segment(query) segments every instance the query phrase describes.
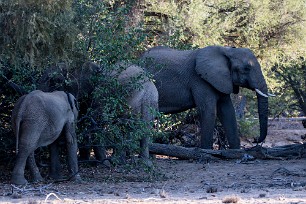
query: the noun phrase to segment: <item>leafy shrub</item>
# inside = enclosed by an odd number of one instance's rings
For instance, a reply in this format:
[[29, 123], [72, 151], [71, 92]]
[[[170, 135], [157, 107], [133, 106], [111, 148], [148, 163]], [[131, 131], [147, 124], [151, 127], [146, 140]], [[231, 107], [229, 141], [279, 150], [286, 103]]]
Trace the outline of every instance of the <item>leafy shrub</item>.
[[[137, 79], [132, 83], [130, 88], [120, 86], [116, 80], [108, 74], [113, 71], [113, 64], [122, 60], [133, 61], [141, 49], [145, 36], [139, 27], [128, 27], [128, 15], [131, 5], [126, 3], [84, 0], [80, 1], [50, 1], [47, 5], [39, 0], [27, 1], [20, 4], [16, 0], [7, 2], [0, 1], [1, 19], [0, 26], [4, 32], [0, 33], [1, 50], [0, 71], [0, 114], [1, 130], [0, 140], [1, 150], [8, 152], [13, 152], [14, 146], [11, 145], [14, 137], [7, 138], [12, 134], [10, 127], [10, 117], [13, 104], [20, 96], [9, 87], [4, 86], [10, 80], [23, 85], [26, 91], [30, 91], [36, 88], [36, 84], [42, 72], [51, 64], [64, 62], [70, 66], [69, 72], [75, 69], [80, 69], [82, 63], [87, 60], [93, 60], [104, 66], [101, 73], [91, 78], [96, 88], [93, 94], [79, 102], [86, 104], [87, 110], [83, 111], [79, 118], [85, 118], [80, 124], [78, 131], [80, 135], [90, 134], [92, 144], [98, 144], [102, 142], [116, 148], [119, 153], [129, 149], [132, 154], [139, 150], [138, 139], [144, 135], [150, 135], [147, 125], [131, 114], [126, 104], [125, 98], [132, 88], [137, 88]], [[62, 86], [74, 79], [66, 78]], [[85, 140], [81, 136], [80, 141]], [[98, 103], [98, 107], [93, 105]]]
[[258, 137], [259, 135], [259, 124], [258, 119], [242, 119], [238, 120], [238, 128], [240, 136], [240, 137], [253, 138]]
[[[87, 102], [88, 108], [85, 114], [89, 118], [93, 119], [95, 124], [93, 128], [91, 123], [81, 127], [86, 131], [91, 128], [93, 135], [91, 138], [91, 144], [101, 144], [114, 149], [118, 158], [127, 151], [131, 154], [139, 153], [139, 139], [144, 136], [151, 137], [153, 133], [148, 126], [153, 127], [153, 124], [147, 124], [132, 113], [126, 103], [126, 99], [132, 90], [141, 88], [141, 81], [143, 76], [133, 79], [129, 84], [124, 86], [120, 85], [111, 73], [112, 73], [118, 62], [136, 62], [137, 54], [143, 50], [143, 43], [146, 37], [140, 26], [134, 25], [133, 27], [129, 26], [129, 16], [133, 3], [121, 2], [120, 7], [114, 2], [93, 1], [85, 0], [76, 4], [74, 8], [79, 15], [75, 18], [81, 20], [78, 25], [82, 33], [79, 44], [79, 49], [86, 51], [90, 59], [101, 65], [101, 72], [92, 78], [95, 88], [94, 92], [90, 99], [92, 106]], [[85, 137], [80, 139], [84, 141]]]

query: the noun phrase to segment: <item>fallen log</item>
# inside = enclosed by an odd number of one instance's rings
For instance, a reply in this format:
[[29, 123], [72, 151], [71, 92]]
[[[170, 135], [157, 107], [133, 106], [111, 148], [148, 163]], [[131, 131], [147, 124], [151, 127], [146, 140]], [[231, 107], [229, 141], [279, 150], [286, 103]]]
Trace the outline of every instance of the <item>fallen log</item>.
[[283, 159], [302, 158], [306, 158], [306, 143], [300, 144], [295, 144], [270, 148], [263, 147], [259, 145], [250, 148], [240, 149], [215, 150], [202, 149], [198, 148], [188, 148], [180, 146], [171, 145], [163, 144], [153, 143], [149, 145], [149, 150], [151, 154], [165, 155], [182, 159], [192, 159], [204, 161], [206, 160], [229, 159], [237, 159], [241, 160], [249, 158], [250, 160], [255, 159]]

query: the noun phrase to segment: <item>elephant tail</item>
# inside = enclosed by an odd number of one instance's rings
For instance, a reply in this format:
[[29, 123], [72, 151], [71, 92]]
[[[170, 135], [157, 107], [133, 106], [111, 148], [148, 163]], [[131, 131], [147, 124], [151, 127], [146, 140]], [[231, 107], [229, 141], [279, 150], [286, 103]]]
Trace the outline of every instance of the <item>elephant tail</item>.
[[[19, 111], [15, 120], [15, 126], [14, 130], [15, 128], [16, 142], [16, 155], [18, 154], [19, 150], [19, 142], [21, 134], [21, 130], [20, 126], [21, 127], [23, 115], [22, 116], [23, 111]], [[22, 102], [24, 99], [23, 97]]]
[[19, 98], [17, 102], [15, 103], [14, 108], [12, 112], [12, 125], [14, 133], [16, 137], [16, 154], [18, 153], [19, 149], [20, 130], [20, 128], [22, 121], [23, 115], [22, 115], [24, 111], [24, 106], [22, 105], [27, 95], [23, 95], [23, 96]]
[[74, 107], [73, 109], [74, 106], [77, 110], [78, 112], [79, 110], [79, 108], [76, 100], [73, 96], [73, 100], [71, 96], [70, 97], [71, 94], [67, 92], [65, 92], [67, 96], [70, 107], [73, 112]]
[[21, 120], [21, 116], [17, 115], [19, 116], [17, 117], [15, 123], [15, 127], [16, 143], [16, 154], [18, 154], [19, 150], [19, 144], [20, 130], [20, 126], [22, 121]]
[[71, 110], [73, 110], [73, 103], [68, 92], [65, 92], [67, 96], [68, 100]]

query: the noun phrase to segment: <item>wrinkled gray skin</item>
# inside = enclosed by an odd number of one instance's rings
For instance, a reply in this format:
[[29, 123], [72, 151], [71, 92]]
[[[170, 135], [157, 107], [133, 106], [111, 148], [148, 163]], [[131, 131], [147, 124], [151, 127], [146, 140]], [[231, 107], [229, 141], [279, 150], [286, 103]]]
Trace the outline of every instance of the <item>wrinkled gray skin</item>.
[[[37, 84], [37, 89], [40, 90], [49, 92], [57, 90], [58, 91], [66, 91], [70, 93], [75, 96], [75, 97], [79, 102], [79, 99], [84, 98], [91, 95], [95, 87], [91, 81], [90, 81], [93, 76], [96, 76], [97, 73], [100, 72], [100, 68], [97, 66], [90, 66], [91, 62], [88, 62], [83, 64], [80, 68], [75, 70], [73, 73], [69, 73], [69, 69], [65, 63], [59, 63], [55, 66], [52, 66], [45, 70], [42, 76], [39, 80]], [[64, 81], [69, 79], [71, 80], [67, 85]]]
[[[134, 90], [127, 99], [127, 103], [131, 108], [133, 114], [138, 115], [146, 122], [149, 124], [151, 122], [155, 119], [154, 112], [153, 110], [158, 111], [158, 92], [153, 82], [146, 76], [145, 76], [143, 68], [135, 65], [131, 65], [122, 71], [115, 71], [110, 75], [117, 75], [119, 83], [124, 86], [133, 78], [137, 78], [138, 76], [142, 77], [140, 82], [137, 82], [142, 84], [141, 88]], [[149, 138], [145, 135], [140, 142], [140, 146], [142, 150], [140, 154], [141, 158], [142, 158], [149, 162]], [[147, 128], [152, 128], [151, 126]]]
[[[228, 142], [229, 148], [236, 149], [240, 148], [240, 140], [237, 134], [237, 124], [235, 116], [235, 111], [230, 96], [231, 93], [239, 93], [239, 87], [245, 87], [252, 90], [258, 89], [263, 93], [267, 95], [267, 86], [261, 70], [260, 65], [251, 50], [244, 48], [238, 48], [215, 46], [210, 46], [202, 49], [181, 51], [165, 47], [156, 47], [145, 52], [142, 58], [145, 62], [145, 66], [154, 76], [159, 95], [159, 111], [166, 113], [175, 113], [184, 111], [196, 107], [200, 117], [201, 139], [200, 148], [212, 149], [213, 143], [213, 133], [215, 122], [217, 115], [224, 128]], [[257, 94], [259, 119], [260, 125], [260, 135], [256, 142], [260, 143], [266, 138], [267, 132], [268, 110], [268, 98], [261, 95]]]
[[[93, 108], [99, 107], [99, 104], [92, 104], [92, 95], [95, 88], [95, 85], [91, 82], [91, 78], [97, 74], [101, 69], [97, 66], [88, 66], [92, 63], [88, 62], [83, 64], [84, 65], [71, 72], [68, 66], [64, 63], [59, 63], [46, 69], [43, 73], [37, 84], [37, 89], [48, 92], [59, 90], [68, 92], [74, 95], [80, 104], [80, 115], [85, 114], [89, 105]], [[102, 147], [95, 146], [93, 147], [96, 159], [102, 161], [106, 158], [105, 151]], [[91, 148], [87, 147], [83, 147], [79, 149], [80, 160], [89, 160]], [[84, 140], [86, 141], [89, 137], [85, 137]], [[66, 81], [70, 81], [67, 85]]]
[[[60, 91], [48, 93], [37, 90], [31, 92], [28, 94], [21, 97], [15, 104], [12, 114], [12, 126], [14, 133], [16, 136], [16, 150], [17, 154], [16, 163], [12, 173], [11, 183], [20, 185], [28, 183], [24, 176], [24, 170], [27, 163], [34, 182], [41, 181], [43, 180], [35, 161], [34, 152], [38, 147], [50, 145], [51, 144], [57, 148], [55, 141], [62, 135], [64, 136], [67, 144], [68, 160], [69, 172], [73, 179], [81, 180], [78, 174], [77, 147], [77, 140], [75, 130], [76, 122], [78, 115], [78, 111], [76, 105], [76, 101], [73, 95]], [[52, 150], [51, 152], [51, 162], [55, 168], [51, 168], [50, 175], [55, 175], [56, 178], [59, 173], [57, 171], [60, 165], [58, 155], [52, 155], [56, 151]]]
[[[64, 64], [60, 64], [56, 67], [51, 67], [45, 72], [41, 78], [38, 83], [38, 89], [46, 91], [61, 90], [65, 90], [75, 95], [78, 100], [82, 98], [91, 97], [95, 87], [93, 83], [90, 81], [92, 77], [100, 73], [102, 69], [95, 63], [87, 62], [82, 65], [81, 69], [77, 69], [75, 72], [70, 75], [72, 82], [68, 86], [64, 87], [62, 85], [65, 79], [66, 72], [67, 68]], [[158, 110], [158, 93], [154, 83], [150, 81], [147, 77], [143, 77], [141, 82], [142, 86], [141, 88], [133, 91], [127, 100], [128, 105], [130, 106], [134, 114], [140, 115], [143, 120], [148, 122], [154, 120], [154, 115], [150, 109]], [[143, 75], [143, 68], [133, 65], [129, 65], [121, 63], [116, 70], [109, 74], [112, 77], [118, 77], [118, 81], [123, 85], [129, 82], [131, 78], [135, 78], [139, 75]], [[141, 139], [140, 144], [142, 150], [140, 156], [148, 162], [149, 154], [148, 143], [149, 137], [145, 137]], [[61, 73], [55, 77], [51, 78], [50, 75], [54, 72]], [[87, 109], [86, 104], [81, 104], [79, 109]], [[100, 104], [94, 104], [95, 107]], [[97, 152], [101, 152], [99, 149]], [[59, 84], [60, 86], [55, 85]]]

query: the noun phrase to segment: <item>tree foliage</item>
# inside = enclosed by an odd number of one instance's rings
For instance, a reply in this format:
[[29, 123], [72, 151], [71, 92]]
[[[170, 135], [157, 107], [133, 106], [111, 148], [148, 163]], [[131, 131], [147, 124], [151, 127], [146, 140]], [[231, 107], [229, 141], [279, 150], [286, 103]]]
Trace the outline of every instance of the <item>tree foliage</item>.
[[75, 2], [74, 8], [77, 14], [76, 18], [80, 32], [78, 37], [80, 49], [87, 53], [88, 57], [92, 60], [98, 63], [101, 67], [101, 72], [94, 77], [95, 85], [95, 90], [92, 96], [93, 104], [98, 104], [98, 106], [89, 106], [85, 114], [94, 120], [96, 124], [95, 136], [92, 141], [93, 144], [101, 144], [101, 143], [115, 147], [118, 152], [123, 152], [128, 149], [132, 153], [136, 152], [139, 148], [139, 139], [144, 135], [150, 136], [152, 133], [147, 128], [147, 124], [131, 114], [131, 110], [127, 106], [126, 99], [132, 91], [130, 90], [140, 88], [139, 79], [132, 80], [129, 86], [122, 87], [114, 78], [111, 73], [117, 65], [115, 63], [126, 61], [127, 63], [135, 61], [138, 55], [143, 48], [142, 44], [146, 38], [139, 24], [134, 23], [131, 27], [131, 12], [136, 2], [124, 1], [118, 1], [110, 2], [85, 0]]
[[40, 72], [48, 65], [61, 61], [73, 62], [72, 58], [75, 54], [73, 50], [77, 31], [75, 25], [70, 23], [73, 17], [73, 13], [71, 9], [72, 1], [63, 1], [51, 0], [47, 1], [37, 0], [18, 0], [6, 1], [0, 1], [0, 77], [0, 121], [1, 125], [0, 138], [1, 151], [7, 152], [3, 156], [11, 152], [11, 146], [13, 138], [10, 126], [10, 117], [13, 104], [21, 94], [13, 90], [15, 87], [11, 85], [15, 83], [22, 84], [26, 90], [31, 90], [35, 89], [35, 83]]
[[75, 33], [77, 32], [74, 24], [69, 23], [74, 18], [71, 9], [72, 0], [64, 1], [50, 0], [46, 2], [41, 0], [13, 0], [11, 1], [0, 1], [0, 8], [1, 12], [0, 17], [0, 26], [2, 31], [0, 35], [0, 48], [2, 60], [7, 60], [10, 65], [17, 67], [40, 67], [53, 62], [69, 60], [73, 53], [73, 48], [76, 37]]
[[272, 70], [274, 73], [278, 83], [282, 84], [281, 88], [282, 88], [284, 94], [281, 95], [286, 97], [281, 99], [283, 103], [285, 101], [288, 106], [288, 109], [292, 111], [301, 110], [306, 116], [306, 61], [305, 57], [300, 57], [296, 59], [288, 58], [287, 60], [284, 56], [283, 60], [273, 66]]

